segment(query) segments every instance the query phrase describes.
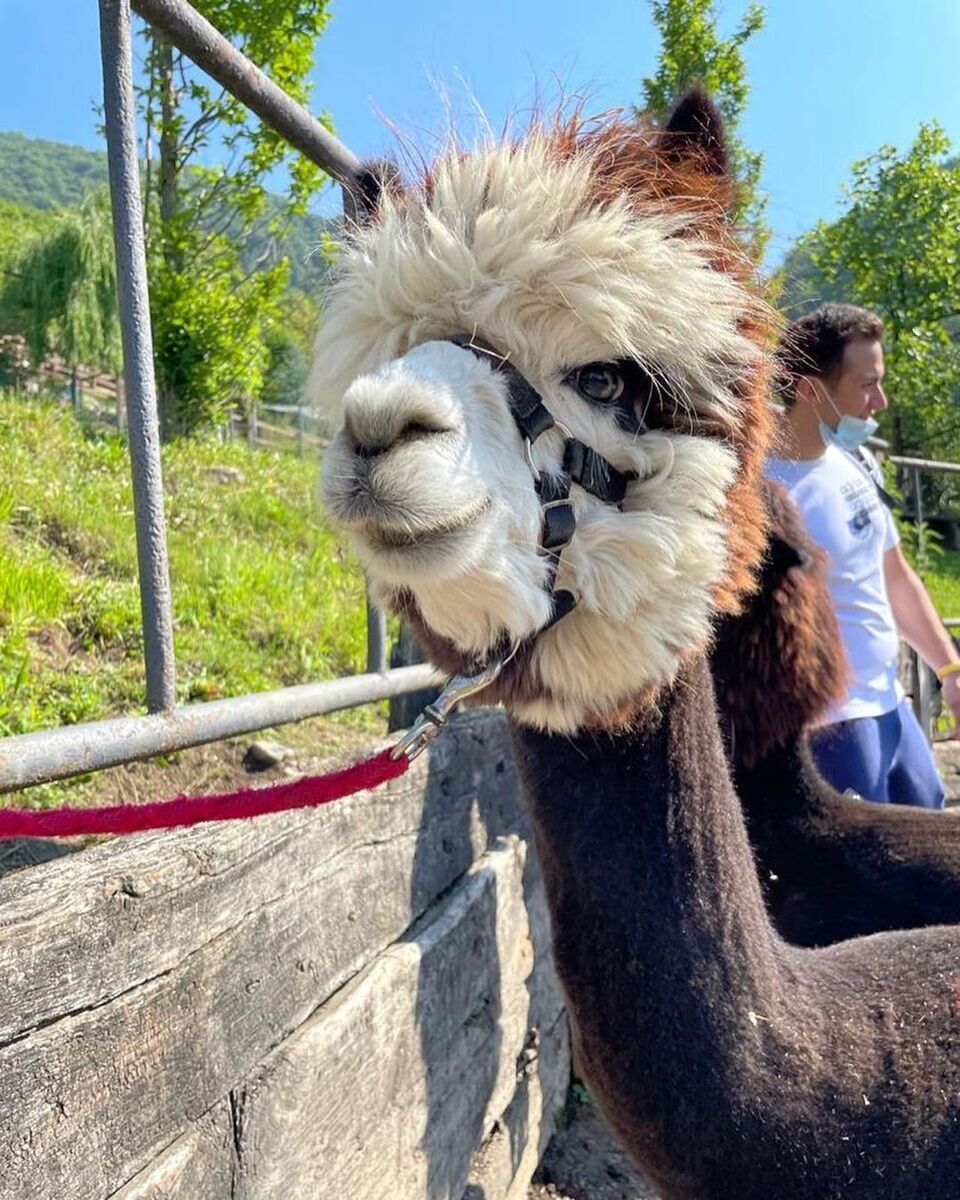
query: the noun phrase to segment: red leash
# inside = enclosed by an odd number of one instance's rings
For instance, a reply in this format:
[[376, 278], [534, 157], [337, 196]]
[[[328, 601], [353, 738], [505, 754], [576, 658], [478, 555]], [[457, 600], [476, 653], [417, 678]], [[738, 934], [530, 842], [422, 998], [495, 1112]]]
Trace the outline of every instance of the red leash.
[[65, 808], [45, 810], [0, 808], [0, 838], [23, 837], [56, 837], [83, 834], [126, 834], [145, 830], [189, 826], [204, 822], [229, 820], [300, 808], [316, 807], [398, 777], [408, 769], [411, 760], [405, 753], [392, 758], [393, 746], [346, 769], [321, 776], [309, 777], [261, 789], [249, 789], [229, 794], [179, 798], [140, 805], [121, 805], [96, 809]]

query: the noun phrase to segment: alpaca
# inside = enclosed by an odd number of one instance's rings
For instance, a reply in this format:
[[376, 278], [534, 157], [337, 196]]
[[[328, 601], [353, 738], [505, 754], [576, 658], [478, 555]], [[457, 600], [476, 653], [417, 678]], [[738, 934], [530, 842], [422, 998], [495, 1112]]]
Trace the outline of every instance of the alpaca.
[[323, 490], [328, 513], [350, 535], [376, 598], [412, 622], [437, 665], [464, 674], [499, 673], [480, 698], [506, 704], [550, 906], [557, 969], [567, 995], [573, 1039], [585, 1079], [636, 1162], [670, 1200], [944, 1200], [960, 1177], [960, 930], [950, 927], [884, 934], [814, 950], [785, 945], [770, 926], [723, 749], [705, 653], [716, 613], [733, 612], [754, 583], [767, 532], [759, 479], [771, 422], [766, 396], [772, 323], [725, 215], [732, 197], [719, 118], [704, 95], [686, 96], [665, 128], [627, 119], [541, 121], [518, 141], [444, 152], [416, 188], [366, 173], [356, 190], [368, 213], [344, 246], [317, 343], [312, 389], [338, 431], [325, 456]]
[[823, 577], [823, 557], [804, 530], [801, 518], [780, 485], [763, 481], [771, 527], [771, 539], [757, 591], [746, 600], [743, 613], [721, 620], [710, 659], [728, 752], [766, 900], [776, 928], [786, 941], [801, 945], [822, 945], [883, 930], [960, 922], [960, 825], [942, 814], [904, 806], [875, 804], [840, 795], [817, 774], [804, 747], [803, 732], [843, 690], [843, 653], [831, 602]]

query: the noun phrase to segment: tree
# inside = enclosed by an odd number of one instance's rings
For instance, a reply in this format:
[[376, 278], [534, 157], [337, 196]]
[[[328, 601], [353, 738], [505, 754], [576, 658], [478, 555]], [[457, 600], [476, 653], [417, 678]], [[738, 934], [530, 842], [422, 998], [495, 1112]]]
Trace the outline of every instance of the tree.
[[889, 389], [894, 402], [882, 419], [882, 430], [892, 441], [895, 453], [956, 457], [960, 448], [960, 343], [957, 338], [960, 313], [960, 163], [947, 160], [950, 142], [937, 123], [923, 124], [911, 148], [904, 154], [887, 145], [853, 166], [851, 183], [842, 189], [847, 208], [835, 222], [820, 222], [797, 246], [822, 281], [821, 291], [843, 284], [843, 299], [876, 310], [886, 321], [885, 346]]
[[269, 356], [260, 399], [267, 404], [302, 405], [309, 366], [312, 342], [319, 320], [320, 313], [319, 306], [312, 296], [293, 288], [288, 288], [281, 299], [281, 319], [275, 322], [266, 339]]
[[[309, 199], [322, 183], [322, 173], [250, 114], [244, 106], [198, 71], [161, 33], [148, 27], [145, 80], [139, 94], [147, 129], [147, 221], [151, 284], [151, 307], [158, 372], [158, 390], [164, 436], [188, 432], [218, 418], [237, 402], [247, 403], [259, 393], [269, 358], [267, 340], [288, 276], [290, 262], [273, 252], [292, 217], [305, 213]], [[328, 20], [325, 0], [205, 0], [197, 7], [295, 99], [306, 103], [315, 41]], [[281, 204], [269, 203], [263, 178], [282, 165], [290, 173], [288, 190]], [[251, 269], [243, 265], [243, 249], [252, 237], [265, 234], [266, 256]], [[216, 167], [201, 165], [201, 158], [212, 148], [225, 160]], [[151, 149], [156, 136], [160, 160], [154, 165]]]
[[751, 3], [733, 34], [725, 40], [718, 35], [716, 0], [651, 0], [652, 16], [661, 36], [661, 47], [657, 73], [643, 80], [645, 107], [660, 118], [666, 116], [686, 90], [696, 84], [703, 85], [715, 100], [725, 120], [733, 170], [740, 182], [740, 199], [734, 213], [735, 219], [747, 226], [745, 239], [753, 259], [760, 262], [771, 232], [764, 219], [767, 200], [758, 189], [763, 159], [761, 154], [750, 151], [737, 136], [736, 130], [750, 94], [742, 50], [746, 42], [764, 26], [765, 10], [760, 3]]
[[53, 352], [61, 355], [71, 369], [81, 364], [109, 371], [119, 370], [120, 352], [113, 237], [109, 200], [105, 190], [90, 193], [79, 207], [61, 210], [33, 240], [28, 242], [10, 268], [0, 301], [0, 308], [10, 332], [23, 334], [34, 362], [38, 363]]

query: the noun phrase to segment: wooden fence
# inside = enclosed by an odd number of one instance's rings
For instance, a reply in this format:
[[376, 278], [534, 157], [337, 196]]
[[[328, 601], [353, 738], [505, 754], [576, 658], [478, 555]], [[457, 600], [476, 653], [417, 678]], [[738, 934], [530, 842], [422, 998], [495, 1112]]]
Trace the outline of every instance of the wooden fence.
[[[44, 387], [55, 390], [64, 401], [69, 400], [77, 413], [122, 432], [126, 430], [126, 412], [122, 375], [102, 372], [83, 366], [71, 366], [57, 356], [51, 356], [35, 366], [30, 364], [24, 339], [15, 335], [0, 335], [0, 354], [4, 355], [19, 386], [30, 392]], [[251, 446], [305, 455], [319, 453], [328, 443], [314, 410], [304, 405], [259, 403], [244, 411], [229, 412], [221, 428], [224, 440], [243, 439]]]
[[0, 1195], [5, 1200], [440, 1200], [518, 1200], [523, 1195], [569, 1085], [569, 1050], [561, 994], [552, 968], [542, 885], [518, 800], [518, 783], [502, 714], [479, 712], [455, 720], [447, 734], [398, 781], [316, 811], [108, 842], [0, 879]]

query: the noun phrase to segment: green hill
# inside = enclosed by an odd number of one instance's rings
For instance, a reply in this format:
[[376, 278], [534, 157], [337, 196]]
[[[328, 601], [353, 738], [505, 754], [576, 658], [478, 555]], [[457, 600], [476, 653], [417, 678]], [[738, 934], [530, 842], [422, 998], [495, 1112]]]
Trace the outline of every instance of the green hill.
[[[90, 150], [68, 144], [29, 138], [18, 132], [0, 132], [0, 199], [28, 208], [46, 210], [78, 204], [91, 189], [108, 184], [107, 151]], [[315, 295], [329, 270], [322, 257], [314, 252], [322, 242], [326, 233], [335, 230], [337, 221], [309, 214], [292, 221], [281, 242], [273, 243], [264, 233], [251, 237], [246, 247], [245, 259], [248, 269], [277, 261], [279, 257], [288, 256], [291, 262], [291, 286]], [[270, 197], [271, 203], [280, 204], [279, 197]]]
[[0, 198], [33, 208], [48, 209], [78, 204], [90, 189], [107, 183], [107, 157], [105, 152], [88, 150], [72, 145], [27, 137], [17, 132], [0, 133]]

